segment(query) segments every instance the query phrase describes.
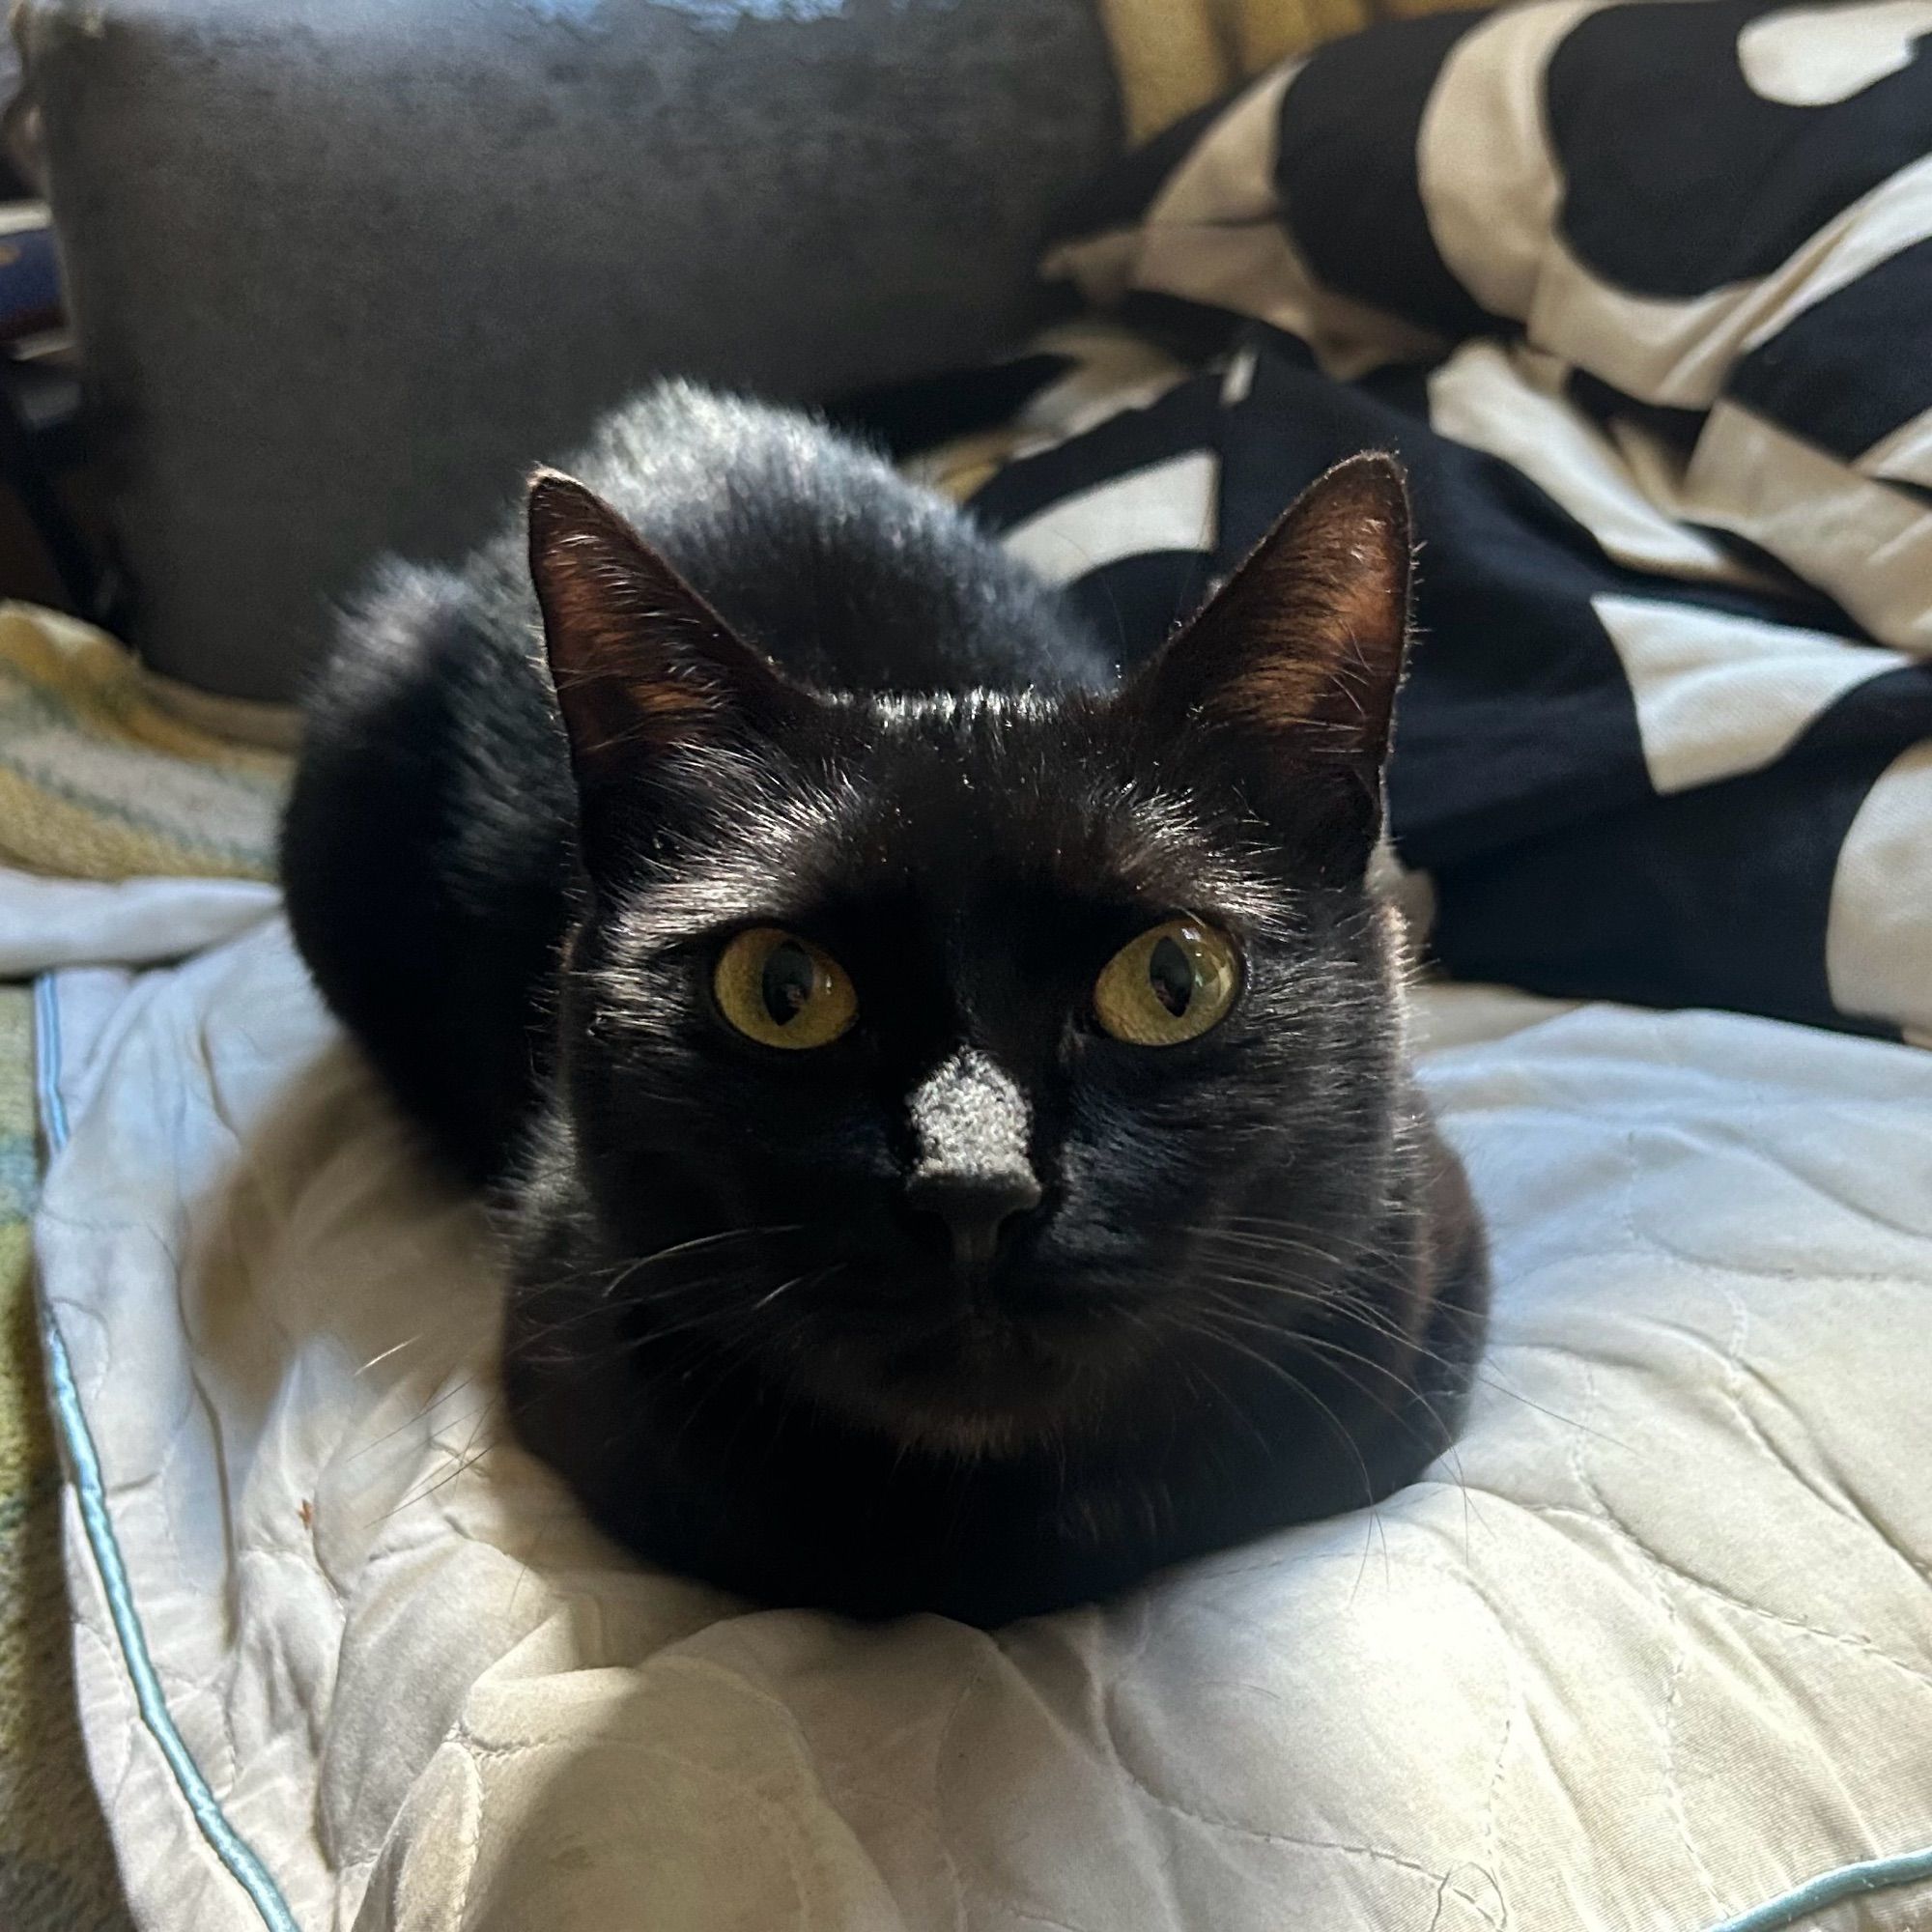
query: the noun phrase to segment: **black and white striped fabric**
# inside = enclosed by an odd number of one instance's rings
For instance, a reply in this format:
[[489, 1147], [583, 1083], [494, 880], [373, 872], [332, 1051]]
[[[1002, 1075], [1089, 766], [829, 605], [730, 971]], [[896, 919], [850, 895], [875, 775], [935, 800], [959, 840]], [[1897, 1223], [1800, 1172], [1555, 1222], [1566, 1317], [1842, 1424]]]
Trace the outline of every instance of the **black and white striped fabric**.
[[1932, 1039], [1932, 0], [1774, 7], [1755, 0], [1548, 1], [1382, 25], [1274, 71], [1129, 160], [1048, 266], [1094, 315], [977, 381], [1004, 416], [973, 436], [975, 381], [948, 390], [948, 438], [918, 459], [1136, 656], [1154, 644], [1309, 479], [1358, 447], [1394, 448], [1409, 468], [1420, 535], [1419, 642], [1399, 717], [1390, 813], [1399, 859], [1433, 886], [1433, 950], [1449, 971], [1561, 993], [1729, 1007]]

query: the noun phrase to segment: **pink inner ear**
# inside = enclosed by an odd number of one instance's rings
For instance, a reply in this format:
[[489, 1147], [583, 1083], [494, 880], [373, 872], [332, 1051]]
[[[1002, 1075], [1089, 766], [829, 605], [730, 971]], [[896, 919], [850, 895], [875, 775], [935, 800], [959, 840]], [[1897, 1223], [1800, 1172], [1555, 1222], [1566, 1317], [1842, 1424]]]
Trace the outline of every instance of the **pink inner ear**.
[[1308, 655], [1293, 659], [1285, 655], [1254, 666], [1211, 693], [1207, 710], [1225, 722], [1269, 732], [1292, 730], [1314, 718], [1332, 674], [1329, 664]]
[[778, 681], [769, 665], [737, 639], [711, 607], [606, 503], [575, 480], [546, 472], [535, 479], [530, 499], [530, 566], [542, 611], [552, 674], [580, 780], [615, 769], [616, 755], [696, 741]]
[[1392, 556], [1386, 526], [1378, 526], [1379, 543], [1355, 539], [1340, 556], [1307, 556], [1304, 576], [1261, 622], [1268, 636], [1264, 647], [1252, 651], [1220, 694], [1221, 708], [1250, 724], [1283, 731], [1313, 722], [1332, 708], [1344, 713], [1352, 704], [1367, 713], [1376, 709], [1380, 689], [1398, 674], [1406, 614], [1405, 572]]
[[705, 627], [679, 613], [651, 610], [648, 588], [627, 578], [586, 540], [574, 539], [563, 545], [545, 576], [541, 592], [553, 672], [562, 701], [583, 703], [593, 714], [609, 710], [636, 725], [674, 732], [695, 727], [717, 703], [719, 693], [695, 665], [674, 649], [665, 649], [666, 634]]
[[1154, 681], [1188, 715], [1272, 735], [1316, 734], [1324, 748], [1379, 759], [1402, 665], [1406, 625], [1409, 549], [1406, 509], [1400, 473], [1387, 458], [1354, 459], [1311, 486], [1163, 655]]

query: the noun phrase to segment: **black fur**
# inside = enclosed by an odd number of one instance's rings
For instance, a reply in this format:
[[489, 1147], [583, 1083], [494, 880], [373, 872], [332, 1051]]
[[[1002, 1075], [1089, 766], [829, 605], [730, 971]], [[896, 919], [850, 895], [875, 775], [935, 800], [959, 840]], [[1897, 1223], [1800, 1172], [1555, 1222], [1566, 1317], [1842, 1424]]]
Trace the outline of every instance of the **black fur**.
[[[457, 575], [389, 566], [315, 690], [283, 850], [291, 920], [319, 985], [440, 1150], [498, 1201], [515, 1252], [504, 1370], [516, 1424], [607, 1527], [647, 1556], [761, 1597], [876, 1613], [929, 1606], [987, 1623], [1108, 1592], [1173, 1559], [1385, 1494], [1447, 1443], [1480, 1346], [1487, 1271], [1466, 1187], [1404, 1070], [1391, 921], [1366, 880], [1406, 597], [1406, 536], [1392, 467], [1359, 466], [1280, 531], [1192, 629], [1127, 682], [1058, 603], [951, 509], [806, 419], [668, 385], [612, 418], [574, 470], [645, 540], [639, 546], [566, 484], [539, 485], [535, 539], [554, 688], [520, 521]], [[1094, 976], [1136, 932], [1183, 911], [1233, 936], [1244, 983], [1225, 1020], [1185, 1045], [1131, 1047], [1094, 1023]], [[719, 1017], [709, 981], [720, 944], [755, 924], [801, 931], [847, 968], [861, 1006], [849, 1035], [810, 1053], [756, 1046]], [[988, 1264], [908, 1183], [934, 1160], [918, 1110], [938, 1094], [963, 1118], [962, 1184], [983, 1190], [988, 1146], [1020, 1172]], [[1371, 642], [1378, 569], [1394, 632], [1379, 660]]]

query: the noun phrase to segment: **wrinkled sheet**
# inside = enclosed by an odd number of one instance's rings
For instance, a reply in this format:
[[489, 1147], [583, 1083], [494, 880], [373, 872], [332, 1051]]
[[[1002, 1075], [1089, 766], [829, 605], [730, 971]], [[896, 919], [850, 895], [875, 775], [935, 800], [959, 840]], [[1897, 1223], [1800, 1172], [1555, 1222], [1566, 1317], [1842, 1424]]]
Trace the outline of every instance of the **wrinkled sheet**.
[[[863, 1629], [818, 1614], [760, 1611], [634, 1565], [580, 1521], [560, 1485], [503, 1437], [491, 1387], [498, 1278], [481, 1216], [428, 1175], [370, 1077], [323, 1016], [276, 922], [174, 969], [43, 981], [43, 1073], [57, 1132], [38, 1236], [71, 1458], [70, 1553], [86, 1739], [139, 1922], [155, 1932], [261, 1927], [719, 1932], [719, 1928], [1282, 1932], [1284, 1927], [1541, 1932], [1711, 1927], [1830, 1869], [1932, 1842], [1932, 1054], [1747, 1018], [1549, 1005], [1465, 988], [1425, 995], [1426, 1077], [1493, 1224], [1499, 1287], [1495, 1335], [1465, 1435], [1424, 1478], [1375, 1511], [1286, 1532], [1164, 1577], [1121, 1602], [984, 1635], [935, 1618]], [[1894, 1885], [1804, 1923], [1899, 1932], [1932, 1923], [1932, 1889]]]

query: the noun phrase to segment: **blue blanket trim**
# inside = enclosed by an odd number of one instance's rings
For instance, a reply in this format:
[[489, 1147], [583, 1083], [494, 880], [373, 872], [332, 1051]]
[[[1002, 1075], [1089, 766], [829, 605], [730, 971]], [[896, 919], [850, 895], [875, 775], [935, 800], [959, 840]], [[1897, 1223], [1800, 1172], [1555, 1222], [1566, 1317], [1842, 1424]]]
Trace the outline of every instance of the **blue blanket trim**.
[[[169, 1766], [182, 1794], [208, 1843], [250, 1899], [269, 1932], [300, 1932], [276, 1885], [253, 1850], [236, 1833], [176, 1728], [150, 1658], [113, 1526], [98, 1455], [51, 1304], [43, 1300], [43, 1329], [52, 1402], [72, 1473], [84, 1527], [142, 1719]], [[69, 1140], [69, 1122], [60, 1085], [62, 1056], [58, 999], [53, 974], [36, 980], [37, 1092], [49, 1147], [57, 1153]]]
[[1921, 1850], [1861, 1861], [1822, 1874], [1785, 1893], [1711, 1928], [1711, 1932], [1783, 1932], [1804, 1918], [1855, 1898], [1914, 1884], [1932, 1882], [1932, 1846]]

